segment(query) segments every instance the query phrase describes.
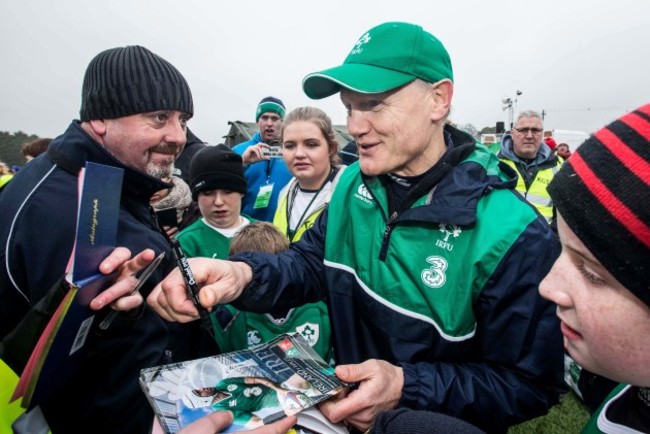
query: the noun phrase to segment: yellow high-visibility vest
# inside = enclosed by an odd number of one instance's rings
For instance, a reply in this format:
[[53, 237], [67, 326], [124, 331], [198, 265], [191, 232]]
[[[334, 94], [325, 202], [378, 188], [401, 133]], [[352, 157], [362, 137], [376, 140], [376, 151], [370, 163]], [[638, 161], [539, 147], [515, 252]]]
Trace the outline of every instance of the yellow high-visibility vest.
[[546, 219], [549, 223], [553, 217], [553, 202], [547, 190], [549, 184], [557, 172], [561, 167], [563, 161], [559, 158], [554, 166], [544, 169], [539, 170], [529, 188], [527, 189], [523, 178], [516, 166], [515, 162], [504, 158], [503, 161], [517, 171], [518, 175], [516, 190], [520, 192], [528, 202], [535, 206], [538, 210]]
[[308, 206], [309, 215], [305, 215], [293, 233], [289, 230], [290, 221], [289, 196], [296, 192], [299, 187], [298, 181], [295, 177], [283, 188], [278, 199], [278, 206], [274, 215], [273, 224], [276, 226], [289, 238], [290, 242], [298, 241], [306, 230], [313, 226], [317, 218], [329, 202], [332, 193], [340, 177], [343, 173], [346, 167], [342, 165], [334, 168], [312, 201], [314, 203]]
[[295, 241], [299, 240], [304, 232], [312, 226], [322, 211], [325, 207], [325, 204], [322, 205], [305, 219], [295, 231], [292, 237], [289, 237], [289, 227], [288, 217], [286, 211], [288, 195], [282, 195], [280, 198], [276, 212], [272, 223], [279, 228], [291, 241]]
[[26, 410], [20, 407], [21, 400], [19, 399], [11, 403], [9, 401], [18, 382], [19, 378], [1, 359], [0, 362], [0, 434], [11, 434], [13, 431], [10, 425]]

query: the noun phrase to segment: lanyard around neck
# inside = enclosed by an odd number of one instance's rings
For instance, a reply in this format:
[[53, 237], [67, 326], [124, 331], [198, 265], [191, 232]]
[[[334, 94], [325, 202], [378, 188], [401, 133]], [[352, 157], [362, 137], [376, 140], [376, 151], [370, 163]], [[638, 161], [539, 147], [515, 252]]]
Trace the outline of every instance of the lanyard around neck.
[[290, 241], [293, 242], [293, 239], [298, 230], [303, 224], [308, 211], [309, 211], [315, 200], [319, 195], [327, 183], [331, 181], [338, 171], [338, 168], [332, 168], [330, 172], [318, 189], [303, 212], [295, 227], [295, 231], [291, 229], [291, 216], [294, 203], [300, 186], [298, 182], [296, 186], [291, 193], [291, 197], [287, 199], [286, 214], [286, 219], [287, 223], [286, 234]]

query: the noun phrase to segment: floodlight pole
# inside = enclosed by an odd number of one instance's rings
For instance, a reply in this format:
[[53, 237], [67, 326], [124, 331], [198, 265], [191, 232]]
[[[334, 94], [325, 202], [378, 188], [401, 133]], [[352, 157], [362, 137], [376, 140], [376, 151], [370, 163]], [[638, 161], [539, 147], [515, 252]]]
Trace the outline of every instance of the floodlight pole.
[[506, 97], [502, 99], [502, 103], [504, 104], [503, 109], [504, 111], [508, 109], [508, 122], [509, 128], [511, 131], [513, 124], [513, 102], [511, 98], [510, 97]]
[[516, 95], [514, 101], [511, 97], [506, 97], [502, 99], [503, 107], [503, 111], [508, 110], [508, 122], [510, 131], [513, 127], [514, 112], [518, 110], [517, 109], [518, 97], [524, 93], [520, 90], [516, 90]]
[[[523, 94], [523, 92], [519, 90], [516, 90], [516, 96], [514, 102], [514, 112], [517, 112], [518, 108], [517, 105], [518, 101], [518, 97]], [[513, 126], [511, 122], [511, 129], [512, 127]]]

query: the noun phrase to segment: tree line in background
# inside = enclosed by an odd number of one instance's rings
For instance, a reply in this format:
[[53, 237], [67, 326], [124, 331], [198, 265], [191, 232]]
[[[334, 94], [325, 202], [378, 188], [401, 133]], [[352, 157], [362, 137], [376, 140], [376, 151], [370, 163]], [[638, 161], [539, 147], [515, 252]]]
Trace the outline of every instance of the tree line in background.
[[0, 131], [0, 160], [7, 164], [9, 167], [18, 166], [23, 166], [25, 163], [25, 159], [21, 152], [21, 146], [26, 143], [39, 139], [38, 135], [29, 135], [21, 131], [18, 131], [14, 133], [4, 132], [6, 131]]
[[[24, 165], [25, 160], [21, 152], [21, 145], [38, 139], [38, 135], [29, 135], [21, 131], [11, 133], [0, 130], [0, 159], [10, 167], [17, 165], [20, 166]], [[471, 124], [456, 125], [460, 129], [470, 134], [476, 139], [480, 139], [481, 134], [496, 132], [496, 127], [485, 127], [479, 130]]]

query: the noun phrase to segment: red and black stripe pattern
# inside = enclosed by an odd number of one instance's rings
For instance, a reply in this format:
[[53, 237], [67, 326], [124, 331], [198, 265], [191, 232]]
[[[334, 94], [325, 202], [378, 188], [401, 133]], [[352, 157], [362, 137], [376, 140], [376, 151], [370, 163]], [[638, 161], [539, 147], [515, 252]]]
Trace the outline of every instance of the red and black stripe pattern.
[[650, 103], [625, 115], [594, 134], [580, 146], [554, 178], [548, 189], [557, 209], [569, 226], [597, 259], [628, 289], [650, 307]]

